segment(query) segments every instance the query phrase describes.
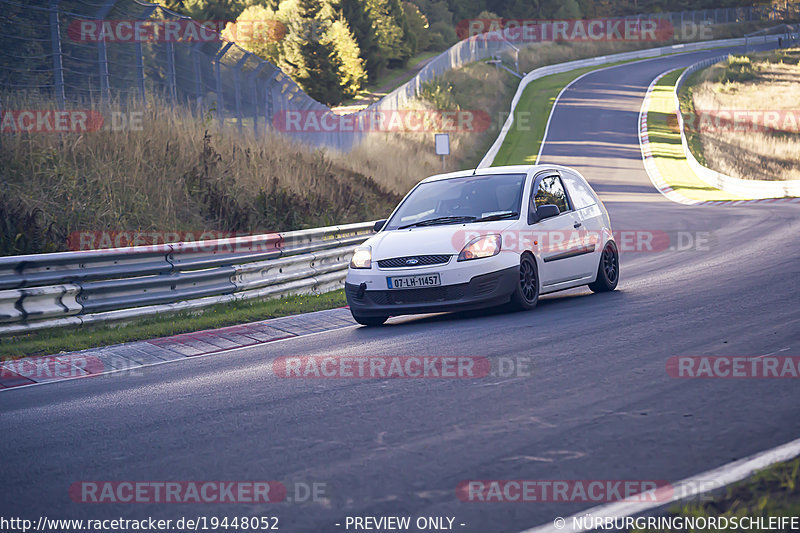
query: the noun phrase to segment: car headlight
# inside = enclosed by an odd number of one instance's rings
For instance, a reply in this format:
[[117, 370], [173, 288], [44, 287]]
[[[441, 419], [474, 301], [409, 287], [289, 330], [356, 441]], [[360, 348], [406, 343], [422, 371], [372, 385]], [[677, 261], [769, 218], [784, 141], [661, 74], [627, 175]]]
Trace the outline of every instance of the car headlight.
[[350, 262], [350, 268], [359, 269], [371, 269], [371, 247], [367, 246], [363, 246], [365, 247], [360, 247], [355, 250]]
[[470, 241], [461, 251], [456, 261], [463, 261], [494, 256], [498, 254], [501, 249], [502, 238], [500, 235], [492, 234], [478, 237]]

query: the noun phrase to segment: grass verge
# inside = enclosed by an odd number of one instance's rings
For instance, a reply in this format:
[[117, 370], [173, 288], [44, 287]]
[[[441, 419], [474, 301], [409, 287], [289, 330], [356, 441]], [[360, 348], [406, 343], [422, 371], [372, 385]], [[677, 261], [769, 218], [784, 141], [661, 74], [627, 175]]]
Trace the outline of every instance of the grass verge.
[[647, 123], [650, 146], [655, 164], [666, 183], [680, 194], [690, 199], [701, 201], [732, 200], [739, 200], [743, 198], [712, 187], [700, 180], [688, 164], [684, 154], [677, 122], [674, 96], [675, 84], [684, 69], [678, 69], [666, 75], [654, 86], [647, 115]]
[[[673, 517], [695, 518], [723, 517], [728, 519], [746, 517], [755, 519], [762, 517], [766, 521], [771, 517], [795, 517], [800, 515], [800, 458], [774, 465], [759, 472], [749, 478], [728, 487], [724, 493], [713, 497], [709, 500], [689, 503], [671, 508], [667, 513]], [[701, 529], [669, 529], [660, 531], [701, 531]], [[723, 531], [749, 530], [747, 528], [737, 529], [732, 527]], [[772, 529], [772, 531], [791, 531], [789, 527], [785, 529]]]
[[[0, 255], [64, 251], [68, 249], [68, 238], [72, 232], [130, 231], [159, 233], [219, 231], [241, 234], [293, 230], [383, 218], [402, 197], [393, 187], [408, 174], [423, 174], [425, 168], [436, 169], [437, 156], [407, 157], [420, 151], [414, 140], [395, 148], [408, 159], [404, 166], [400, 161], [376, 161], [369, 153], [344, 159], [323, 150], [314, 150], [270, 132], [256, 140], [250, 130], [241, 135], [230, 129], [218, 129], [213, 121], [154, 98], [141, 112], [141, 126], [122, 131], [104, 127], [96, 131], [60, 135], [34, 132], [3, 133], [0, 154]], [[18, 95], [2, 103], [9, 109], [52, 109], [51, 101]], [[127, 109], [125, 101], [111, 104], [110, 111]]]
[[13, 359], [28, 356], [50, 355], [78, 350], [222, 327], [267, 319], [341, 307], [347, 305], [343, 289], [318, 295], [298, 295], [263, 301], [243, 301], [216, 305], [198, 311], [148, 317], [117, 324], [98, 324], [79, 327], [39, 331], [28, 334], [0, 338], [0, 359]]

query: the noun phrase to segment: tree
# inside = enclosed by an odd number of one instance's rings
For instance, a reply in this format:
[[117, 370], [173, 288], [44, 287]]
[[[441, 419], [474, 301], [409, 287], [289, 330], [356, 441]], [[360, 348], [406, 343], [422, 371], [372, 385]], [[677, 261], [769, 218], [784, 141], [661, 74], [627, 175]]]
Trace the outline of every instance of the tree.
[[415, 40], [415, 52], [423, 51], [428, 49], [431, 43], [428, 20], [422, 13], [417, 6], [409, 2], [403, 2], [403, 7], [406, 19], [409, 27], [410, 35]]
[[335, 20], [330, 25], [323, 36], [323, 43], [328, 43], [333, 46], [335, 55], [339, 64], [339, 83], [343, 97], [354, 97], [367, 78], [366, 70], [365, 70], [358, 45], [346, 21], [342, 20]]
[[363, 0], [341, 0], [340, 5], [341, 14], [348, 24], [359, 47], [361, 57], [369, 79], [375, 79], [386, 65], [387, 60], [381, 54], [372, 26], [372, 20], [367, 11], [367, 3]]
[[559, 19], [576, 19], [580, 18], [582, 14], [580, 6], [576, 0], [563, 0], [560, 7], [556, 10], [554, 18]]
[[288, 33], [283, 46], [283, 54], [279, 66], [297, 82], [309, 96], [323, 103], [336, 104], [342, 100], [343, 94], [339, 81], [339, 74], [341, 63], [336, 55], [334, 45], [322, 38], [330, 23], [329, 18], [331, 14], [330, 5], [324, 0], [290, 0], [282, 3], [279, 9], [291, 17], [288, 21]]
[[201, 21], [211, 20], [218, 21], [232, 21], [253, 2], [249, 0], [166, 0], [164, 3], [167, 8], [189, 16], [196, 20]]
[[257, 5], [246, 8], [239, 16], [234, 23], [229, 23], [221, 34], [225, 39], [237, 42], [240, 46], [264, 59], [278, 65], [283, 57], [283, 42], [287, 31], [285, 23], [278, 14], [270, 8]]
[[411, 56], [406, 30], [405, 17], [399, 0], [366, 0], [368, 8], [367, 12], [372, 24], [372, 28], [375, 35], [379, 50], [381, 55], [386, 58], [388, 67], [399, 67], [404, 65]]
[[328, 0], [282, 0], [276, 9], [260, 6], [251, 6], [244, 10], [234, 24], [229, 24], [223, 33], [225, 37], [235, 41], [244, 48], [274, 63], [291, 77], [312, 97], [327, 104], [338, 104], [346, 97], [354, 96], [366, 78], [359, 47], [347, 23]]

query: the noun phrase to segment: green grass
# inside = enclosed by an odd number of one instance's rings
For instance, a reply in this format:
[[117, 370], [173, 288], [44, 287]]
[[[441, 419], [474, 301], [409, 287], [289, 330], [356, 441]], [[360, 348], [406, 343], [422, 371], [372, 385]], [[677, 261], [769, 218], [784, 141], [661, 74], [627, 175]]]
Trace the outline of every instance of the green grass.
[[298, 295], [263, 301], [254, 300], [220, 304], [198, 311], [148, 317], [117, 324], [100, 324], [41, 331], [23, 335], [0, 338], [0, 359], [13, 359], [28, 356], [49, 355], [108, 345], [235, 325], [272, 318], [341, 307], [347, 304], [343, 289], [318, 295]]
[[676, 112], [674, 98], [675, 83], [684, 69], [678, 69], [665, 76], [654, 86], [648, 111], [647, 123], [651, 149], [656, 166], [667, 184], [683, 196], [697, 201], [726, 200], [739, 200], [743, 198], [712, 187], [698, 178], [687, 162], [683, 150], [675, 116]]
[[[757, 473], [749, 478], [728, 487], [724, 493], [712, 497], [708, 500], [693, 502], [671, 508], [668, 515], [686, 517], [725, 517], [729, 519], [735, 517], [747, 517], [751, 518], [764, 517], [765, 522], [769, 517], [788, 517], [800, 515], [800, 458], [791, 461], [774, 465]], [[754, 528], [750, 531], [758, 531], [757, 525], [754, 521]], [[689, 529], [675, 530], [676, 531], [696, 531]], [[787, 528], [781, 531], [791, 531]]]

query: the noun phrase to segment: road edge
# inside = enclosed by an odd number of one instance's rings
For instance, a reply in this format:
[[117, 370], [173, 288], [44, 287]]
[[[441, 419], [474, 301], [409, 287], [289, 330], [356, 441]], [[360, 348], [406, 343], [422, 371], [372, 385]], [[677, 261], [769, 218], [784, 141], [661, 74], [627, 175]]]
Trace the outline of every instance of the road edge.
[[[617, 519], [633, 516], [682, 500], [688, 500], [747, 478], [756, 472], [774, 464], [790, 460], [800, 456], [800, 438], [781, 445], [749, 456], [708, 471], [687, 478], [657, 490], [655, 501], [643, 502], [618, 502], [597, 506], [567, 517], [554, 517], [554, 522], [525, 530], [519, 533], [580, 533], [586, 531], [592, 531], [597, 528], [572, 527], [575, 519], [581, 519], [589, 515], [596, 518]], [[563, 526], [559, 528], [555, 523], [559, 523]]]

